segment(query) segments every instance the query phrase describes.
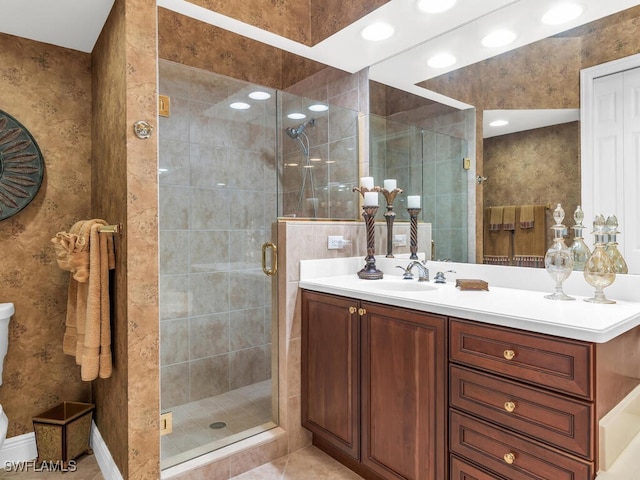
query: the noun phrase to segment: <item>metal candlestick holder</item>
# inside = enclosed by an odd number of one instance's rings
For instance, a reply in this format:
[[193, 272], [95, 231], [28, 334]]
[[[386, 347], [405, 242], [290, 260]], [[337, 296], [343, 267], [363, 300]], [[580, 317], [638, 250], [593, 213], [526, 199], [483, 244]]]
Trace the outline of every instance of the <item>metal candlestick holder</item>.
[[[357, 274], [359, 278], [363, 279], [374, 280], [383, 278], [383, 272], [377, 269], [374, 255], [375, 251], [375, 216], [379, 208], [376, 204], [375, 206], [363, 206], [363, 217], [365, 221], [367, 236], [367, 255], [365, 258], [365, 266]], [[380, 187], [375, 186], [371, 189], [364, 187], [353, 187], [353, 191], [359, 192], [364, 199], [364, 192], [380, 192]]]
[[420, 212], [421, 212], [421, 208], [407, 208], [410, 218], [410, 251], [411, 253], [409, 258], [414, 260], [418, 260], [417, 251], [417, 218]]
[[403, 192], [403, 190], [398, 188], [391, 191], [383, 188], [379, 191], [381, 191], [385, 198], [387, 203], [386, 210], [384, 214], [385, 219], [387, 227], [387, 251], [386, 258], [394, 258], [394, 255], [392, 254], [393, 242], [393, 223], [396, 215], [393, 211], [393, 203], [396, 195]]
[[367, 255], [365, 258], [365, 266], [358, 273], [358, 277], [362, 279], [374, 280], [383, 278], [383, 272], [376, 268], [376, 261], [374, 256], [375, 248], [375, 216], [379, 207], [377, 206], [363, 206], [363, 216], [365, 220], [367, 239]]

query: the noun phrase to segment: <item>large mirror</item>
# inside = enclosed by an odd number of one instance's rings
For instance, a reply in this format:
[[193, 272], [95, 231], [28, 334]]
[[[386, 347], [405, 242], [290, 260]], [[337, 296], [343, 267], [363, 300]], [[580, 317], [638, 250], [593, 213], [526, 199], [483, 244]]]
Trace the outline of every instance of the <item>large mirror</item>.
[[[475, 211], [469, 211], [469, 230], [475, 233], [475, 256], [471, 247], [468, 261], [482, 263], [484, 251], [493, 247], [485, 244], [485, 207], [509, 205], [545, 205], [547, 238], [542, 247], [543, 252], [549, 244], [550, 227], [553, 223], [552, 212], [557, 203], [561, 203], [566, 213], [565, 226], [573, 226], [573, 212], [581, 202], [580, 120], [580, 73], [582, 69], [632, 55], [640, 52], [637, 24], [640, 18], [640, 5], [623, 11], [451, 72], [421, 82], [416, 86], [436, 94], [432, 98], [454, 99], [450, 105], [469, 107], [465, 111], [475, 117], [476, 130], [460, 130], [457, 134], [469, 143], [469, 155], [475, 154], [475, 171], [471, 170], [470, 195], [475, 195]], [[414, 93], [392, 91], [391, 87], [373, 84], [372, 88], [386, 88], [388, 95], [402, 96], [402, 107], [405, 118], [411, 118], [410, 111], [433, 111], [450, 118], [453, 113], [446, 111], [446, 106], [434, 101], [427, 108], [425, 99]], [[489, 130], [488, 123], [496, 115], [501, 118], [508, 114], [517, 114], [524, 125], [519, 131]], [[572, 228], [567, 229], [567, 242], [572, 240]], [[585, 235], [588, 243], [592, 240], [588, 228]], [[451, 161], [459, 162], [462, 169], [462, 157]], [[590, 227], [591, 221], [589, 217], [584, 224]], [[434, 238], [438, 229], [434, 224]]]

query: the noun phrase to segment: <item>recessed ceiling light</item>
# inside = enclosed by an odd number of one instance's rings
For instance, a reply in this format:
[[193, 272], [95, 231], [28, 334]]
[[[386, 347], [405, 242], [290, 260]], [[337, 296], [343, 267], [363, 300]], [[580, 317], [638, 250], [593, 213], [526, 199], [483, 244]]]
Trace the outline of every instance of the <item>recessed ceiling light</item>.
[[310, 162], [320, 162], [323, 160], [320, 158], [314, 157], [316, 158], [310, 158]]
[[335, 162], [335, 160], [328, 160], [324, 163], [329, 164], [334, 164]]
[[450, 9], [456, 4], [456, 0], [418, 0], [418, 8], [422, 11], [426, 13], [440, 13]]
[[509, 44], [515, 40], [516, 36], [514, 32], [507, 30], [497, 30], [489, 34], [484, 37], [481, 42], [483, 46], [491, 48], [501, 47]]
[[295, 112], [287, 115], [287, 116], [289, 119], [298, 120], [306, 118], [306, 115], [302, 113], [299, 113]]
[[499, 127], [508, 125], [510, 123], [506, 120], [497, 120], [490, 122], [490, 124], [489, 125], [493, 127]]
[[308, 107], [309, 110], [316, 112], [321, 112], [326, 111], [330, 108], [327, 105], [323, 104], [313, 104]]
[[235, 102], [231, 104], [230, 103], [230, 108], [238, 110], [242, 110], [249, 109], [251, 106], [248, 104], [244, 102]]
[[448, 53], [442, 53], [435, 55], [429, 59], [427, 63], [430, 67], [435, 68], [445, 68], [450, 66], [456, 63], [456, 58], [452, 55]]
[[386, 23], [382, 22], [378, 22], [368, 26], [362, 30], [361, 34], [364, 39], [371, 41], [379, 41], [387, 39], [392, 36], [395, 30], [392, 26]]
[[248, 94], [249, 97], [255, 100], [265, 100], [270, 98], [271, 96], [272, 95], [267, 92], [263, 91], [255, 91]]
[[297, 167], [298, 165], [298, 163], [288, 163], [290, 164], [285, 164], [285, 166], [292, 167]]
[[583, 6], [573, 3], [562, 3], [554, 7], [545, 13], [541, 20], [544, 24], [555, 25], [566, 23], [576, 18], [582, 14], [583, 10]]

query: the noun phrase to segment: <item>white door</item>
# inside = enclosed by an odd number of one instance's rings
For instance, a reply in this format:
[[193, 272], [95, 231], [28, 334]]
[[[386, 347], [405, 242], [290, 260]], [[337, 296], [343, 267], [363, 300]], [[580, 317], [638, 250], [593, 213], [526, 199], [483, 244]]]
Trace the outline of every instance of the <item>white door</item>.
[[621, 225], [622, 234], [621, 239], [624, 243], [624, 248], [621, 252], [627, 262], [630, 273], [640, 273], [640, 67], [624, 73], [624, 181], [624, 221]]
[[581, 76], [582, 88], [581, 106], [582, 134], [582, 205], [585, 212], [585, 225], [590, 226], [595, 215], [601, 213], [606, 216], [614, 214], [618, 217], [621, 233], [618, 237], [619, 248], [629, 267], [629, 273], [640, 274], [640, 66], [640, 54], [628, 58], [584, 70]]

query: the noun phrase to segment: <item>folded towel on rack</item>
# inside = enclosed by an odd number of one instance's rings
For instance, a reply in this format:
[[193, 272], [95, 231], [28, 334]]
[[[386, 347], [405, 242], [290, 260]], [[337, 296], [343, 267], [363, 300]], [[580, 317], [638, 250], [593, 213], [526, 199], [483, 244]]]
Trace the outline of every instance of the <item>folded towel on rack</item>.
[[505, 206], [503, 210], [503, 214], [502, 227], [503, 230], [515, 230], [515, 226], [516, 206]]
[[535, 219], [534, 212], [534, 205], [524, 205], [520, 207], [520, 219], [519, 223], [521, 228], [533, 228]]
[[489, 224], [489, 230], [494, 231], [502, 229], [504, 207], [489, 207], [489, 213], [490, 211], [488, 226]]
[[[491, 221], [496, 219], [496, 216], [492, 219], [494, 207], [489, 207], [484, 209], [483, 248], [483, 263], [495, 265], [509, 265], [512, 251], [511, 242], [512, 232], [508, 230], [497, 229], [497, 230], [491, 228]], [[502, 207], [498, 207], [502, 211]]]
[[[514, 236], [514, 263], [516, 266], [544, 268], [544, 259], [546, 252], [546, 205], [537, 205], [530, 208], [533, 212], [532, 221], [526, 220], [525, 225], [531, 224], [531, 227], [524, 227], [522, 219], [522, 206], [516, 209], [517, 223], [520, 227], [515, 229]], [[528, 216], [528, 207], [526, 213]]]
[[94, 219], [75, 223], [69, 232], [60, 232], [51, 240], [55, 245], [57, 262], [61, 269], [70, 271], [71, 275], [68, 292], [66, 326], [63, 341], [63, 353], [75, 356], [76, 362], [81, 368], [81, 380], [89, 381], [98, 377], [107, 379], [112, 372], [109, 288], [109, 270], [115, 268], [115, 257], [112, 233], [100, 233], [101, 225], [108, 225], [104, 220]]

